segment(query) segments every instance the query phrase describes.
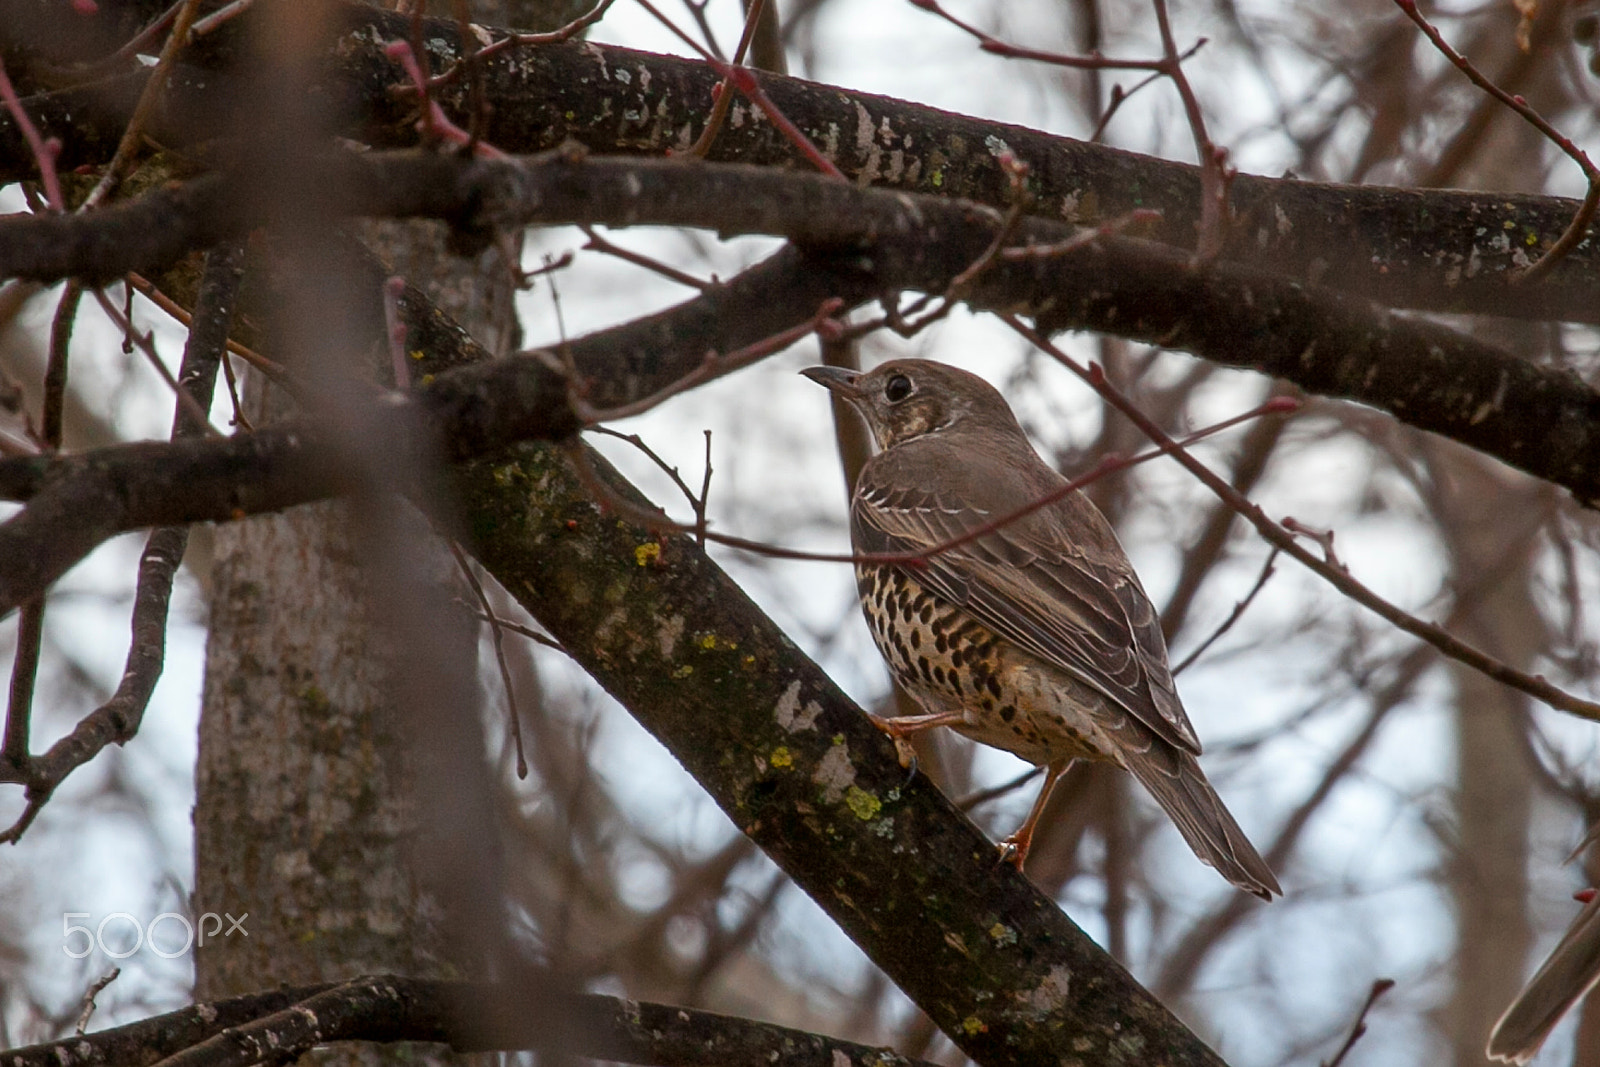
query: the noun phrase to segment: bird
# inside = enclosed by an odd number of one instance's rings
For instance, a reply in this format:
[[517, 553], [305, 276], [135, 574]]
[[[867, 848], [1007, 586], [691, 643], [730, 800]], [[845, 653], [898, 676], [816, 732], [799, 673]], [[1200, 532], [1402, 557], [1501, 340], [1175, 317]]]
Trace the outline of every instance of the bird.
[[1585, 904], [1564, 936], [1496, 1023], [1486, 1047], [1486, 1056], [1492, 1060], [1524, 1065], [1532, 1059], [1550, 1033], [1568, 1011], [1600, 981], [1600, 896], [1591, 888], [1577, 895]]
[[[860, 472], [851, 498], [850, 519], [858, 592], [870, 631], [891, 672], [924, 713], [872, 719], [908, 759], [907, 736], [945, 726], [971, 739], [1009, 752], [1045, 769], [1044, 784], [1024, 823], [1000, 844], [1001, 857], [1021, 870], [1050, 792], [1076, 759], [1113, 762], [1132, 774], [1165, 810], [1197, 857], [1234, 885], [1267, 901], [1283, 890], [1222, 802], [1196, 762], [1202, 749], [1173, 683], [1158, 616], [1109, 523], [1092, 503], [1038, 456], [1001, 393], [977, 375], [932, 360], [895, 358], [866, 373], [834, 367], [810, 367], [800, 372], [847, 402], [863, 416], [879, 448]], [[1018, 517], [1014, 513], [1053, 493], [1058, 499]]]

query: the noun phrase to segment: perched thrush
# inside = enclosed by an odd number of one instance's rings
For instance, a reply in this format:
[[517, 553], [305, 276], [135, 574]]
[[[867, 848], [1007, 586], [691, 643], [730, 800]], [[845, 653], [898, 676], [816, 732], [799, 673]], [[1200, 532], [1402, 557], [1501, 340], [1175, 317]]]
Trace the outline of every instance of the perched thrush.
[[[1024, 824], [1002, 844], [1002, 854], [1021, 868], [1046, 799], [1074, 759], [1110, 760], [1132, 773], [1165, 809], [1198, 857], [1240, 888], [1269, 900], [1280, 886], [1202, 774], [1196, 758], [1202, 749], [1173, 686], [1159, 619], [1106, 519], [1077, 491], [1011, 522], [997, 521], [1062, 488], [1065, 480], [1037, 456], [1003, 397], [985, 381], [961, 370], [925, 360], [895, 360], [866, 373], [817, 366], [802, 373], [851, 403], [865, 418], [881, 449], [862, 469], [851, 503], [852, 541], [858, 554], [928, 554], [904, 563], [857, 563], [858, 590], [869, 627], [895, 678], [926, 714], [873, 720], [895, 739], [942, 725], [1046, 768], [1045, 784]], [[927, 551], [975, 533], [947, 550]]]

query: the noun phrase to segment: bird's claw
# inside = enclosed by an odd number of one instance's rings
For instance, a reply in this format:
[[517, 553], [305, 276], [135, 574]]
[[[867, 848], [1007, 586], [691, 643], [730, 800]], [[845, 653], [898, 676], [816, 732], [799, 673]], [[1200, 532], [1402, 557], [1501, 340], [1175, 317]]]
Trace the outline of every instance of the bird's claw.
[[1026, 844], [1019, 842], [1013, 838], [1009, 837], [1000, 842], [997, 849], [997, 866], [1003, 864], [1009, 864], [1020, 872], [1023, 868], [1024, 861], [1028, 850]]
[[916, 776], [917, 766], [917, 757], [914, 749], [903, 733], [891, 720], [875, 715], [868, 715], [869, 719], [876, 728], [893, 740], [898, 760], [901, 766], [910, 770], [908, 781]]

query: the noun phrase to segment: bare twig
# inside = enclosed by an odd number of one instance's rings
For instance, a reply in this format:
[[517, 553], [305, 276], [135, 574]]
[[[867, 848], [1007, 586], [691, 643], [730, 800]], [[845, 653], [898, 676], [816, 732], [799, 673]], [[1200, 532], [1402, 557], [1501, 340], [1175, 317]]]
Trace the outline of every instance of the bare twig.
[[1298, 542], [1294, 533], [1267, 517], [1265, 513], [1173, 440], [1118, 389], [1110, 384], [1099, 367], [1084, 367], [1038, 332], [1007, 312], [997, 316], [1019, 334], [1078, 375], [1210, 489], [1255, 527], [1265, 540], [1311, 569], [1341, 592], [1404, 631], [1422, 639], [1444, 655], [1556, 708], [1580, 717], [1600, 722], [1600, 704], [1564, 691], [1540, 676], [1517, 670], [1443, 630], [1412, 615], [1374, 592], [1339, 566], [1318, 558]]
[[188, 38], [190, 43], [207, 35], [226, 23], [246, 12], [253, 4], [255, 0], [234, 0], [195, 22], [190, 29]]
[[59, 213], [65, 211], [65, 204], [54, 162], [61, 149], [60, 141], [54, 138], [47, 140], [42, 138], [23, 107], [5, 70], [3, 62], [0, 62], [0, 98], [22, 132], [36, 163], [46, 192], [46, 199], [51, 210]]
[[43, 447], [50, 451], [57, 451], [61, 447], [68, 372], [70, 342], [83, 291], [82, 283], [72, 278], [65, 285], [52, 323], [49, 352], [45, 373], [40, 428]]
[[[713, 105], [711, 113], [701, 134], [685, 154], [704, 159], [724, 124], [731, 105], [732, 96], [730, 79], [726, 76], [712, 89]], [[747, 11], [741, 37], [732, 60], [733, 65], [743, 63], [765, 5], [765, 0], [752, 0]], [[699, 14], [704, 28], [703, 9]], [[715, 42], [708, 34], [708, 43]]]
[[825, 174], [840, 181], [849, 180], [772, 101], [761, 88], [759, 81], [751, 69], [718, 59], [661, 13], [650, 0], [636, 0], [671, 32], [702, 57], [721, 77], [762, 110], [778, 130], [815, 166]]
[[[933, 14], [960, 29], [977, 40], [982, 51], [1008, 58], [1026, 59], [1073, 69], [1094, 70], [1137, 70], [1152, 71], [1162, 76], [1169, 71], [1166, 58], [1153, 60], [1123, 59], [1104, 56], [1097, 51], [1084, 55], [1071, 55], [1022, 47], [1001, 40], [945, 10], [936, 0], [908, 0], [912, 5]], [[1182, 58], [1187, 58], [1203, 45], [1203, 40], [1191, 48]]]
[[1096, 51], [1086, 55], [1071, 55], [1017, 46], [1001, 40], [946, 11], [936, 0], [909, 0], [915, 6], [936, 15], [978, 40], [981, 50], [1004, 57], [1030, 60], [1073, 69], [1088, 70], [1130, 70], [1154, 72], [1127, 94], [1115, 89], [1111, 105], [1094, 132], [1096, 140], [1111, 116], [1130, 94], [1159, 77], [1171, 78], [1179, 94], [1195, 144], [1201, 175], [1201, 212], [1196, 260], [1204, 263], [1219, 255], [1225, 242], [1228, 222], [1227, 201], [1232, 174], [1227, 165], [1227, 152], [1210, 140], [1197, 98], [1181, 65], [1207, 43], [1204, 37], [1180, 53], [1173, 36], [1165, 0], [1153, 0], [1163, 51], [1161, 59], [1123, 59], [1107, 57]]
[[1322, 1067], [1339, 1067], [1356, 1043], [1367, 1031], [1366, 1018], [1379, 999], [1396, 984], [1393, 979], [1384, 978], [1374, 981], [1365, 1001], [1359, 1011], [1348, 1036], [1333, 1058], [1325, 1063]]
[[705, 496], [710, 480], [710, 430], [705, 431], [707, 448], [706, 471], [704, 488], [700, 497], [693, 493], [681, 476], [677, 467], [669, 465], [662, 457], [647, 445], [639, 435], [622, 433], [604, 426], [593, 426], [591, 431], [622, 440], [637, 449], [666, 474], [684, 496], [696, 518], [694, 527], [703, 546], [706, 519]]
[[[284, 366], [230, 338], [227, 343], [227, 350], [243, 359], [273, 383], [298, 398], [302, 396], [302, 391]], [[163, 311], [187, 328], [192, 325], [192, 318], [188, 312], [140, 274], [130, 272], [124, 278], [129, 284]]]
[[1164, 53], [1165, 74], [1171, 78], [1182, 102], [1197, 152], [1201, 181], [1201, 209], [1195, 258], [1198, 263], [1208, 262], [1220, 254], [1226, 241], [1229, 222], [1228, 199], [1233, 170], [1227, 165], [1227, 151], [1214, 143], [1209, 136], [1198, 100], [1182, 68], [1182, 61], [1172, 33], [1166, 0], [1152, 0], [1155, 11]]
[[472, 609], [474, 616], [484, 622], [493, 624], [505, 631], [517, 634], [544, 646], [567, 655], [571, 654], [559, 642], [545, 634], [491, 612], [486, 612], [479, 606]]
[[[19, 841], [63, 779], [93, 758], [109, 743], [123, 743], [135, 735], [164, 666], [167, 616], [174, 577], [188, 543], [188, 528], [168, 526], [152, 530], [141, 557], [130, 624], [131, 638], [122, 676], [112, 697], [82, 719], [72, 731], [37, 758], [26, 752], [26, 724], [22, 723], [21, 760], [7, 758], [0, 766], [0, 781], [24, 784], [26, 803], [21, 816], [0, 835], [0, 843]], [[224, 359], [224, 344], [241, 275], [243, 246], [233, 245], [216, 248], [207, 257], [196, 302], [196, 310], [176, 387], [189, 404], [175, 411], [171, 436], [174, 440], [212, 431], [201, 403], [209, 404], [214, 391], [217, 364]], [[5, 754], [11, 756], [13, 717], [8, 717]]]
[[[668, 264], [645, 255], [616, 245], [600, 235], [588, 224], [580, 224], [579, 228], [589, 240], [584, 248], [614, 257], [644, 268], [685, 286], [704, 292], [716, 284], [715, 277], [710, 282], [699, 279]], [[532, 277], [535, 272], [531, 272], [523, 277]]]
[[842, 307], [842, 301], [834, 297], [823, 302], [811, 319], [753, 344], [725, 354], [709, 351], [696, 369], [661, 390], [631, 403], [610, 408], [595, 408], [584, 399], [585, 385], [569, 362], [552, 353], [544, 353], [547, 365], [567, 378], [571, 394], [569, 399], [575, 413], [587, 425], [629, 417], [644, 413], [668, 399], [704, 382], [736, 370], [783, 349], [814, 332], [827, 329], [832, 317]]
[[[787, 548], [706, 530], [705, 540], [767, 557], [818, 562], [896, 564], [916, 567], [933, 558], [1005, 527], [1042, 508], [1047, 507], [1103, 477], [1168, 454], [1182, 454], [1182, 448], [1241, 423], [1264, 415], [1285, 413], [1297, 409], [1298, 402], [1286, 397], [1277, 397], [1257, 407], [1174, 441], [1170, 439], [1153, 449], [1133, 456], [1105, 456], [1093, 469], [1018, 508], [964, 534], [919, 551], [900, 553], [817, 553]], [[628, 520], [652, 529], [693, 532], [697, 527], [672, 520], [663, 512], [636, 505], [613, 493], [593, 469], [580, 446], [568, 442], [567, 450], [584, 482], [606, 506], [625, 516]]]
[[172, 30], [147, 81], [110, 162], [106, 166], [104, 172], [79, 209], [85, 211], [94, 209], [116, 188], [142, 139], [144, 128], [164, 91], [177, 55], [188, 42], [188, 33], [200, 5], [200, 0], [187, 0], [176, 16]]
[[113, 968], [112, 970], [95, 981], [86, 992], [81, 1002], [81, 1008], [75, 1026], [75, 1032], [79, 1037], [85, 1034], [91, 1017], [96, 1008], [96, 997], [120, 975], [120, 968]]
[[1102, 222], [1062, 241], [1038, 245], [1030, 245], [1008, 248], [1000, 252], [1000, 259], [1010, 262], [1052, 258], [1070, 254], [1092, 244], [1099, 239], [1120, 234], [1132, 227], [1159, 221], [1163, 214], [1157, 209], [1137, 209], [1126, 214]]
[[964, 812], [969, 812], [982, 805], [1009, 794], [1015, 791], [1044, 772], [1044, 766], [1034, 766], [1020, 773], [1011, 779], [988, 788], [972, 792], [954, 801], [955, 807]]
[[449, 547], [461, 572], [477, 599], [482, 617], [488, 622], [497, 662], [506, 696], [511, 735], [514, 745], [518, 780], [527, 778], [528, 768], [524, 750], [519, 711], [516, 702], [514, 684], [505, 654], [502, 628], [503, 623], [494, 612], [493, 608], [468, 556], [456, 541], [448, 540]]
[[1214, 631], [1177, 665], [1173, 667], [1171, 673], [1176, 677], [1197, 660], [1207, 649], [1232, 628], [1264, 587], [1274, 572], [1274, 565], [1279, 549], [1273, 548], [1269, 553], [1262, 569], [1256, 581], [1245, 597], [1238, 601], [1229, 615], [1218, 628]]
[[[222, 436], [220, 432], [210, 424], [208, 413], [191, 394], [180, 388], [177, 380], [161, 359], [150, 334], [139, 332], [125, 313], [117, 308], [101, 288], [95, 288], [94, 293], [103, 310], [126, 336], [142, 353], [176, 397], [179, 407], [187, 411], [190, 416], [211, 435]], [[131, 285], [127, 291], [133, 292]]]
[[385, 46], [385, 53], [401, 65], [418, 94], [420, 115], [417, 121], [417, 129], [425, 144], [445, 143], [457, 145], [467, 150], [475, 157], [489, 159], [507, 159], [506, 154], [493, 146], [476, 139], [472, 133], [462, 129], [449, 119], [440, 105], [431, 96], [429, 90], [430, 81], [422, 64], [426, 61], [425, 49], [420, 54], [411, 42], [396, 40]]
[[1584, 151], [1547, 121], [1519, 94], [1510, 94], [1498, 86], [1445, 40], [1439, 30], [1420, 13], [1415, 0], [1394, 0], [1398, 7], [1423, 33], [1440, 53], [1467, 76], [1478, 88], [1518, 114], [1580, 166], [1588, 185], [1582, 205], [1561, 235], [1542, 257], [1513, 278], [1514, 282], [1531, 284], [1546, 276], [1558, 262], [1582, 241], [1600, 203], [1600, 171]]
[[[616, 0], [601, 0], [589, 12], [551, 32], [510, 34], [476, 50], [476, 57], [480, 62], [507, 50], [520, 47], [560, 43], [579, 34], [602, 18]], [[438, 75], [426, 81], [425, 88], [430, 90], [458, 80], [466, 67], [464, 56]], [[411, 93], [420, 91], [414, 85], [401, 87], [401, 91]]]

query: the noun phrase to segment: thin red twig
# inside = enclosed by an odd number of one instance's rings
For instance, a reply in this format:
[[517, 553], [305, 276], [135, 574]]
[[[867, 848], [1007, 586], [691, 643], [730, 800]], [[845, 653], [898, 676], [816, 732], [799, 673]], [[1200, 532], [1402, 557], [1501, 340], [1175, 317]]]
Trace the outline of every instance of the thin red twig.
[[770, 99], [761, 88], [755, 73], [748, 67], [731, 64], [712, 55], [707, 49], [691, 38], [655, 7], [651, 0], [636, 1], [696, 53], [724, 79], [760, 108], [779, 131], [815, 166], [824, 173], [840, 181], [848, 181], [846, 177]]
[[44, 186], [49, 207], [56, 212], [64, 212], [65, 206], [54, 161], [62, 148], [57, 138], [43, 139], [29, 117], [5, 71], [4, 64], [0, 61], [0, 97], [23, 133], [40, 173], [41, 182]]
[[649, 270], [675, 282], [702, 292], [716, 284], [714, 275], [712, 281], [704, 281], [659, 260], [614, 244], [600, 235], [589, 225], [580, 223], [579, 228], [589, 240], [584, 249], [606, 254]]
[[[731, 83], [725, 76], [713, 90], [713, 104], [712, 111], [701, 134], [685, 154], [705, 159], [711, 146], [722, 129], [731, 106]], [[766, 0], [753, 0], [747, 11], [741, 37], [732, 60], [733, 64], [742, 64], [754, 35]], [[708, 41], [714, 46], [715, 42], [708, 37]]]
[[1182, 68], [1182, 63], [1171, 28], [1166, 0], [1152, 0], [1156, 15], [1167, 68], [1165, 72], [1172, 80], [1182, 102], [1197, 152], [1201, 182], [1201, 211], [1195, 259], [1201, 263], [1208, 262], [1220, 254], [1226, 241], [1229, 222], [1228, 197], [1233, 172], [1227, 165], [1228, 152], [1210, 139], [1198, 100]]
[[1022, 47], [1001, 40], [945, 10], [936, 0], [908, 0], [912, 5], [933, 14], [960, 29], [977, 40], [982, 51], [1008, 58], [1021, 58], [1074, 69], [1103, 69], [1140, 70], [1167, 73], [1166, 59], [1148, 60], [1110, 58], [1096, 51], [1083, 55], [1072, 55]]
[[401, 65], [419, 96], [420, 115], [416, 127], [426, 143], [445, 142], [465, 148], [478, 158], [501, 160], [509, 159], [508, 155], [492, 145], [474, 138], [472, 134], [453, 123], [429, 93], [429, 81], [410, 42], [398, 40], [385, 45], [384, 53]]

